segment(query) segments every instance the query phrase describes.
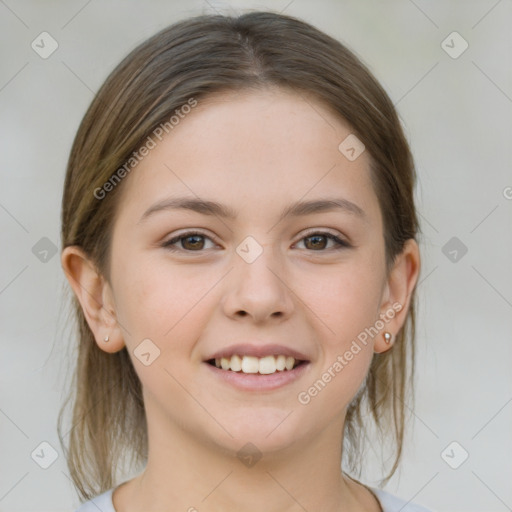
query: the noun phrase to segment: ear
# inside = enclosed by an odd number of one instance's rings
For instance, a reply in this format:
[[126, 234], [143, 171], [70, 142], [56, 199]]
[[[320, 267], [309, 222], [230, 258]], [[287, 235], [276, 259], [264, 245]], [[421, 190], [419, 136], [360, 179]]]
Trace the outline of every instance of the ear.
[[[69, 246], [62, 251], [61, 263], [66, 276], [81, 306], [88, 324], [100, 349], [106, 352], [113, 353], [123, 349], [124, 341], [121, 330], [116, 318], [114, 298], [110, 284], [99, 272], [94, 264], [78, 246]], [[107, 336], [109, 341], [105, 342]]]
[[[413, 238], [406, 241], [402, 251], [396, 258], [390, 271], [384, 289], [380, 309], [380, 318], [384, 324], [384, 327], [375, 340], [374, 349], [375, 353], [381, 353], [389, 350], [392, 346], [397, 334], [403, 326], [409, 310], [412, 294], [416, 285], [420, 268], [420, 258], [418, 244]], [[387, 331], [392, 336], [389, 343], [386, 342], [384, 336]]]

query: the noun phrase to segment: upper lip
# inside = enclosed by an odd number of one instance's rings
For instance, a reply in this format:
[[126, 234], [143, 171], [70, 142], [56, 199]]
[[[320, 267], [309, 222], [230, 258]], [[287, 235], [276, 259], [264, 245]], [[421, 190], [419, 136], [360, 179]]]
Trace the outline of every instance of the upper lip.
[[219, 350], [205, 359], [208, 360], [222, 358], [229, 358], [234, 355], [245, 356], [252, 356], [260, 358], [271, 355], [279, 355], [290, 356], [297, 360], [304, 361], [308, 361], [309, 359], [306, 355], [293, 348], [277, 344], [235, 344]]

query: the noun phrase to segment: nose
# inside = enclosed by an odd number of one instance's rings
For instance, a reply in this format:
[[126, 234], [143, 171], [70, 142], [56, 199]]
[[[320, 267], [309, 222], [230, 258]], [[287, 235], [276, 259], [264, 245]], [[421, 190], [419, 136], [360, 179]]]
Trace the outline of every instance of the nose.
[[279, 258], [273, 257], [273, 253], [270, 248], [264, 247], [263, 252], [256, 260], [249, 263], [237, 254], [234, 255], [234, 268], [227, 277], [225, 285], [225, 291], [222, 303], [225, 314], [234, 319], [245, 317], [250, 317], [254, 323], [263, 323], [273, 318], [282, 321], [290, 316], [294, 308], [293, 295], [287, 275], [285, 267]]

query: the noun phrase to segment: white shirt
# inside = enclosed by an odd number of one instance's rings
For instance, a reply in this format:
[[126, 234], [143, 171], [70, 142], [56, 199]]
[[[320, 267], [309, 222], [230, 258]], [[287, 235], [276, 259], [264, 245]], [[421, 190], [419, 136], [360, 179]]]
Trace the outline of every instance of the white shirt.
[[[381, 505], [383, 512], [432, 512], [431, 510], [414, 503], [403, 500], [383, 490], [371, 487], [368, 488], [374, 493]], [[76, 512], [117, 512], [113, 506], [112, 495], [114, 489], [111, 489], [83, 504]]]

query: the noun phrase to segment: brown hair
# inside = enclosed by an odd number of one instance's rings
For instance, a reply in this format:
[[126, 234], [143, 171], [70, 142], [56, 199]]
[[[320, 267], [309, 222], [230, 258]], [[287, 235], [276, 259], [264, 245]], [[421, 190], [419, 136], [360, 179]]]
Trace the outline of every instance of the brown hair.
[[[301, 20], [270, 12], [251, 12], [238, 17], [204, 15], [186, 19], [164, 29], [137, 47], [114, 69], [100, 89], [82, 120], [70, 153], [62, 201], [62, 246], [79, 245], [108, 280], [110, 239], [122, 182], [100, 200], [93, 192], [103, 186], [155, 129], [192, 98], [198, 100], [216, 92], [269, 87], [285, 88], [320, 102], [349, 124], [371, 156], [371, 176], [383, 215], [387, 266], [388, 270], [407, 240], [417, 236], [418, 226], [413, 196], [415, 173], [412, 157], [393, 104], [381, 86], [356, 56], [341, 43]], [[71, 476], [82, 497], [88, 499], [115, 486], [117, 468], [130, 456], [129, 464], [143, 464], [147, 459], [147, 429], [141, 384], [125, 348], [110, 355], [97, 346], [77, 299], [73, 297], [78, 330], [77, 362], [70, 393], [59, 414], [58, 427], [60, 442], [69, 433], [69, 450], [66, 454]], [[396, 470], [401, 456], [404, 437], [406, 391], [411, 390], [414, 369], [415, 307], [413, 293], [407, 319], [391, 350], [374, 355], [363, 390], [354, 398], [347, 411], [344, 444], [350, 470], [359, 472], [366, 422], [363, 407], [370, 411], [378, 431], [385, 438], [391, 433], [395, 457], [389, 474], [381, 483], [386, 482]], [[62, 434], [62, 415], [68, 402], [73, 404], [70, 432]]]

